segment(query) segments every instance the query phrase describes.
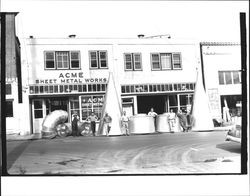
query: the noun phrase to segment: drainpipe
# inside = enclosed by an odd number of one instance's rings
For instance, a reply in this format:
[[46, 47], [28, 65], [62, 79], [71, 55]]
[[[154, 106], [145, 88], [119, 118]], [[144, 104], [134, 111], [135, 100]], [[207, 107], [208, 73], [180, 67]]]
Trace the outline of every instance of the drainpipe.
[[202, 46], [203, 46], [201, 42], [200, 44], [200, 52], [201, 66], [202, 79], [203, 85], [205, 92], [206, 92], [205, 78], [204, 75], [204, 70], [203, 55]]

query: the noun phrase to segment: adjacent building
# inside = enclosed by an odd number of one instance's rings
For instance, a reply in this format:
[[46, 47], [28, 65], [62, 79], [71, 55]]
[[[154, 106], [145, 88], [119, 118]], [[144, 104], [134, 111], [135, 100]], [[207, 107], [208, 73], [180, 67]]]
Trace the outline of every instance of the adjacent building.
[[6, 123], [7, 133], [15, 133], [19, 132], [21, 120], [19, 108], [22, 102], [22, 90], [21, 67], [21, 51], [19, 39], [16, 35], [15, 22], [16, 15], [19, 13], [15, 12], [8, 12], [6, 13], [1, 13], [1, 30], [3, 37], [2, 41], [4, 40], [3, 44], [6, 45], [1, 48], [4, 48], [3, 52], [5, 56], [5, 80], [5, 84], [6, 100], [1, 104], [5, 109]]
[[223, 42], [202, 42], [201, 44], [203, 65], [204, 75], [204, 80], [206, 91], [208, 95], [210, 103], [210, 107], [213, 117], [218, 119], [222, 118], [223, 110], [224, 107], [227, 107], [231, 116], [241, 116], [242, 95], [241, 72], [241, 47], [239, 43]]

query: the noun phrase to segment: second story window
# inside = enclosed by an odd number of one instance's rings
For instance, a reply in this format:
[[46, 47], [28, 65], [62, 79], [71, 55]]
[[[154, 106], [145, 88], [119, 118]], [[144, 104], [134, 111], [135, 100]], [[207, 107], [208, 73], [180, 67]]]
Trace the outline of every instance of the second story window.
[[62, 52], [56, 52], [57, 70], [58, 69], [69, 69], [69, 52], [64, 52], [64, 51]]
[[97, 69], [103, 69], [108, 68], [107, 59], [107, 51], [91, 51], [89, 52], [90, 62], [90, 68]]
[[181, 69], [181, 57], [180, 53], [152, 53], [151, 56], [151, 60], [152, 70], [170, 70]]
[[139, 53], [125, 53], [124, 56], [125, 66], [125, 70], [142, 70], [141, 61], [141, 54]]
[[240, 71], [219, 71], [219, 84], [222, 85], [238, 84], [241, 84], [241, 75]]
[[12, 93], [12, 88], [11, 84], [6, 84], [6, 95], [11, 95]]
[[80, 69], [80, 52], [78, 51], [45, 51], [45, 69], [49, 70], [50, 69], [72, 69]]

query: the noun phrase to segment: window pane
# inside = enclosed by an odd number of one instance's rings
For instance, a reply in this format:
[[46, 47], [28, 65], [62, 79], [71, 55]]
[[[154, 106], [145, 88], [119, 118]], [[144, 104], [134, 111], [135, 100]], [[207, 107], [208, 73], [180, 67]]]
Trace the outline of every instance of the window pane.
[[58, 93], [58, 86], [56, 85], [54, 85], [54, 93]]
[[232, 84], [232, 80], [231, 73], [230, 71], [226, 71], [225, 74], [226, 84]]
[[80, 68], [80, 64], [79, 60], [71, 60], [71, 68]]
[[71, 60], [79, 60], [79, 52], [71, 52]]
[[73, 98], [75, 99], [71, 99], [70, 102], [70, 108], [73, 109], [79, 109], [79, 99], [77, 98]]
[[54, 52], [46, 52], [45, 54], [46, 60], [53, 60], [54, 62]]
[[151, 55], [152, 57], [152, 68], [155, 69], [160, 69], [159, 55], [157, 54], [153, 54]]
[[234, 84], [240, 84], [240, 80], [239, 75], [240, 73], [238, 71], [234, 71], [233, 74], [233, 78]]
[[121, 88], [121, 92], [124, 93], [125, 93], [125, 86], [122, 86]]
[[91, 60], [96, 60], [97, 59], [97, 55], [96, 52], [90, 52], [90, 56]]
[[44, 89], [43, 86], [39, 86], [39, 89], [40, 93], [44, 93]]
[[13, 101], [8, 101], [7, 99], [6, 104], [6, 111], [5, 109], [6, 113], [6, 117], [13, 117]]
[[57, 68], [62, 69], [68, 69], [69, 67], [69, 56], [68, 54], [70, 53], [66, 52], [56, 52], [57, 66]]
[[90, 85], [92, 84], [88, 85], [88, 92], [91, 92], [92, 90], [92, 85]]
[[106, 60], [101, 60], [100, 63], [100, 67], [105, 68], [107, 67], [107, 63]]
[[126, 62], [126, 68], [124, 69], [128, 70], [132, 70], [132, 62]]
[[132, 70], [132, 55], [130, 54], [125, 54], [125, 69], [128, 70]]
[[97, 60], [91, 60], [91, 66], [90, 64], [91, 68], [97, 68], [98, 67], [97, 64]]
[[55, 68], [55, 63], [54, 52], [45, 52], [45, 68], [47, 69], [51, 69]]
[[54, 61], [46, 61], [45, 69], [46, 67], [46, 69], [50, 69], [55, 68], [55, 64]]
[[100, 52], [100, 59], [105, 60], [106, 60], [106, 52]]
[[135, 70], [140, 70], [141, 68], [141, 55], [139, 54], [134, 54], [134, 62]]
[[178, 106], [178, 104], [177, 95], [173, 95], [169, 96], [169, 106]]
[[5, 88], [6, 94], [7, 95], [13, 94], [12, 93], [11, 84], [6, 84], [5, 86], [6, 90]]
[[172, 64], [171, 59], [171, 54], [161, 54], [161, 65], [162, 69], [171, 69], [171, 62]]
[[53, 93], [53, 86], [49, 86], [49, 93]]
[[174, 54], [173, 55], [173, 68], [176, 69], [180, 69], [181, 67], [181, 55], [176, 53]]
[[34, 103], [34, 109], [42, 109], [42, 101], [40, 100], [35, 100]]
[[30, 86], [30, 94], [33, 94], [34, 92], [34, 87], [32, 86]]
[[82, 85], [78, 85], [78, 89], [80, 90], [77, 91], [82, 92], [83, 88], [82, 90]]
[[43, 118], [43, 110], [34, 110], [35, 119], [36, 118]]
[[222, 85], [224, 84], [224, 72], [219, 72], [219, 84]]

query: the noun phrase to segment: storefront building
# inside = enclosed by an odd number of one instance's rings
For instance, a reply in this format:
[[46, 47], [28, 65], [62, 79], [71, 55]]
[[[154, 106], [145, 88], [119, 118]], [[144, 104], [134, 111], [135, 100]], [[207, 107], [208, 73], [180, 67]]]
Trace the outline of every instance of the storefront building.
[[67, 38], [55, 39], [50, 39], [36, 38], [32, 37], [22, 40], [23, 47], [22, 64], [22, 73], [23, 85], [28, 89], [23, 94], [24, 99], [21, 107], [23, 112], [21, 115], [26, 126], [22, 127], [22, 134], [40, 133], [42, 128], [42, 122], [46, 115], [55, 110], [61, 109], [69, 112], [69, 117], [68, 121], [71, 122], [71, 116], [73, 112], [77, 112], [83, 122], [92, 111], [100, 118], [108, 81], [109, 72], [113, 73], [116, 88], [121, 99], [122, 107], [129, 116], [140, 113], [147, 113], [152, 106], [158, 114], [162, 114], [171, 110], [190, 109], [194, 92], [196, 77], [196, 68], [200, 67], [199, 46], [194, 42], [179, 40], [173, 40], [165, 38], [157, 39], [138, 38], [136, 39], [88, 39], [78, 38], [71, 36]]
[[242, 87], [241, 82], [241, 48], [239, 43], [210, 42], [201, 42], [202, 50], [202, 54], [204, 74], [205, 83], [206, 89], [209, 99], [210, 104], [210, 108], [214, 118], [222, 119], [223, 107], [228, 107], [231, 116], [241, 116], [242, 93], [241, 91]]

